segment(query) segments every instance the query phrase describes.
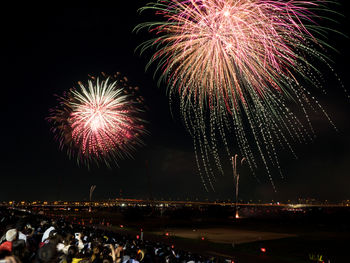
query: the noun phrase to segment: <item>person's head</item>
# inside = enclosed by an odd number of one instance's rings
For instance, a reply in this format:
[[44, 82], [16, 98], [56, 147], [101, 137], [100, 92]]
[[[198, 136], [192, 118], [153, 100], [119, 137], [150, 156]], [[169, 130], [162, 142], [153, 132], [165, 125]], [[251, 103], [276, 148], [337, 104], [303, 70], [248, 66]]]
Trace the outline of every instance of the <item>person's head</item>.
[[71, 245], [68, 249], [67, 256], [66, 261], [67, 259], [67, 263], [71, 263], [73, 259], [74, 258], [76, 257], [78, 253], [78, 249], [75, 245]]
[[130, 257], [130, 258], [135, 259], [137, 258], [137, 251], [134, 250], [136, 249], [129, 249], [128, 254]]
[[74, 243], [74, 236], [71, 234], [67, 234], [65, 238], [64, 239], [63, 243], [67, 246], [68, 245], [70, 245]]
[[13, 243], [12, 247], [12, 251], [13, 255], [17, 256], [20, 260], [23, 260], [25, 255], [25, 251], [26, 247], [25, 242], [24, 240], [14, 240]]
[[104, 256], [102, 260], [102, 263], [113, 263], [113, 260], [111, 256]]
[[39, 262], [44, 263], [55, 262], [55, 260], [57, 257], [57, 250], [55, 245], [49, 243], [47, 244], [46, 244], [38, 250], [38, 258]]
[[25, 228], [26, 222], [26, 218], [20, 218], [17, 222], [15, 227], [18, 231], [23, 232]]
[[12, 255], [11, 251], [7, 250], [0, 250], [0, 260], [5, 259], [7, 257], [12, 256]]
[[57, 222], [58, 221], [55, 220], [51, 221], [51, 225], [55, 227], [56, 229], [58, 227]]
[[62, 243], [63, 241], [63, 240], [62, 236], [58, 234], [55, 231], [51, 231], [49, 235], [49, 242], [56, 245], [59, 243]]
[[71, 245], [68, 250], [68, 256], [72, 258], [76, 256], [78, 253], [78, 249], [75, 245]]
[[102, 252], [103, 248], [101, 244], [102, 243], [96, 242], [92, 242], [92, 244], [91, 245], [93, 254], [100, 254]]
[[93, 254], [97, 255], [98, 254], [101, 252], [99, 248], [99, 246], [98, 248], [97, 246], [92, 249]]
[[24, 228], [23, 233], [28, 236], [32, 236], [34, 233], [34, 228], [29, 224], [27, 224]]
[[102, 254], [103, 257], [107, 257], [111, 254], [111, 250], [109, 246], [109, 245], [105, 245], [104, 247], [103, 245]]
[[18, 238], [18, 233], [17, 229], [11, 229], [7, 231], [6, 234], [6, 241], [8, 241], [12, 242]]

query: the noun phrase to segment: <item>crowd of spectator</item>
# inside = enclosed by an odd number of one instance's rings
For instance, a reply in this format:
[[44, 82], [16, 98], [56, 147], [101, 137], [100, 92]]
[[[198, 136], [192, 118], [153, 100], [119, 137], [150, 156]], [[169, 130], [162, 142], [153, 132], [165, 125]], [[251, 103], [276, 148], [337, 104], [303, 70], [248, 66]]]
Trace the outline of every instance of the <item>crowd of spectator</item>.
[[109, 263], [136, 263], [140, 262], [151, 263], [173, 262], [190, 263], [207, 263], [222, 262], [227, 261], [223, 259], [199, 255], [175, 249], [174, 246], [132, 237], [91, 226], [76, 225], [61, 218], [47, 218], [11, 210], [0, 210], [0, 230], [2, 234], [0, 241], [0, 263]]

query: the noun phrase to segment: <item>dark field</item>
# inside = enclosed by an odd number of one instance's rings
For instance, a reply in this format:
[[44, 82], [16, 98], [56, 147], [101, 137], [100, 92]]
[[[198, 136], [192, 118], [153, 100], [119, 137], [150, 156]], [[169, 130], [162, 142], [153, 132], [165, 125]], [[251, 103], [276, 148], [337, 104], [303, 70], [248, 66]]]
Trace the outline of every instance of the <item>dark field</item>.
[[76, 224], [92, 225], [118, 232], [122, 232], [126, 235], [140, 236], [142, 228], [144, 239], [159, 241], [170, 244], [182, 249], [207, 255], [220, 256], [240, 263], [261, 262], [332, 262], [350, 262], [348, 247], [350, 243], [350, 207], [304, 207], [296, 209], [280, 206], [241, 206], [239, 210], [240, 218], [234, 219], [234, 208], [230, 206], [209, 205], [205, 206], [183, 206], [161, 208], [153, 206], [135, 206], [95, 207], [89, 213], [87, 207], [67, 207], [25, 207], [33, 212], [52, 217], [62, 216]]

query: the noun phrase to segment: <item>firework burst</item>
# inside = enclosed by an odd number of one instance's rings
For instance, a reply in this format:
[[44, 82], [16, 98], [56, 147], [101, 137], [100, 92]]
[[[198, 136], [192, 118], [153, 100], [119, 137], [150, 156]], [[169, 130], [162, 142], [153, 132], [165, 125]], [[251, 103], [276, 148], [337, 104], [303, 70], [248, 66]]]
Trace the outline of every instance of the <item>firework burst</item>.
[[[159, 83], [166, 82], [171, 99], [173, 95], [179, 96], [182, 115], [185, 125], [193, 137], [197, 164], [204, 184], [213, 187], [212, 181], [216, 179], [210, 163], [214, 162], [219, 171], [223, 173], [218, 146], [219, 140], [223, 143], [229, 156], [233, 156], [226, 136], [234, 132], [241, 154], [247, 158], [247, 162], [253, 171], [257, 168], [256, 153], [258, 153], [269, 175], [272, 185], [271, 166], [281, 171], [276, 151], [276, 145], [286, 146], [294, 154], [290, 140], [302, 142], [312, 137], [313, 130], [309, 118], [309, 109], [321, 111], [326, 117], [333, 124], [321, 106], [305, 87], [310, 86], [322, 88], [320, 81], [322, 75], [315, 65], [320, 62], [329, 67], [329, 59], [325, 56], [323, 51], [328, 45], [319, 39], [327, 30], [316, 23], [318, 11], [326, 12], [325, 1], [319, 0], [310, 1], [254, 0], [165, 0], [147, 4], [141, 11], [152, 10], [162, 21], [142, 23], [135, 28], [136, 31], [146, 28], [157, 37], [147, 41], [139, 47], [141, 54], [153, 48], [157, 49], [146, 67], [156, 63], [156, 72], [160, 73]], [[290, 103], [295, 102], [303, 112], [309, 128], [305, 127], [291, 110]]]
[[137, 95], [137, 87], [130, 87], [126, 77], [122, 78], [119, 73], [103, 80], [92, 77], [86, 86], [79, 82], [79, 88], [71, 90], [58, 98], [59, 106], [52, 109], [48, 119], [53, 125], [52, 129], [60, 143], [60, 149], [66, 148], [70, 157], [76, 157], [78, 162], [82, 162], [88, 165], [92, 161], [96, 163], [102, 161], [109, 165], [119, 159], [127, 157], [131, 157], [131, 153], [135, 150], [135, 147], [143, 144], [141, 139], [145, 132], [144, 125], [145, 121], [140, 118], [141, 111], [141, 105], [143, 98]]

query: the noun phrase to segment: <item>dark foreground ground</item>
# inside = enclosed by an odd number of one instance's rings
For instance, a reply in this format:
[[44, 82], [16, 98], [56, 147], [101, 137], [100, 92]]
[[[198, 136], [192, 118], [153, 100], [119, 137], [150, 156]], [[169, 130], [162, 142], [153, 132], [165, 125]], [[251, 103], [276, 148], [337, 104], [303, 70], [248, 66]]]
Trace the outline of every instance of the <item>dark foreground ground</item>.
[[278, 263], [291, 262], [295, 263], [310, 262], [320, 262], [331, 263], [350, 262], [350, 207], [317, 207], [298, 209], [284, 209], [277, 207], [240, 207], [240, 219], [233, 218], [234, 212], [233, 207], [175, 207], [169, 208], [139, 207], [130, 207], [94, 208], [89, 213], [87, 208], [75, 207], [66, 208], [52, 207], [27, 207], [30, 211], [52, 217], [63, 216], [77, 224], [92, 225], [141, 238], [164, 242], [185, 250], [213, 256], [221, 256], [239, 263], [254, 263], [265, 262]]

